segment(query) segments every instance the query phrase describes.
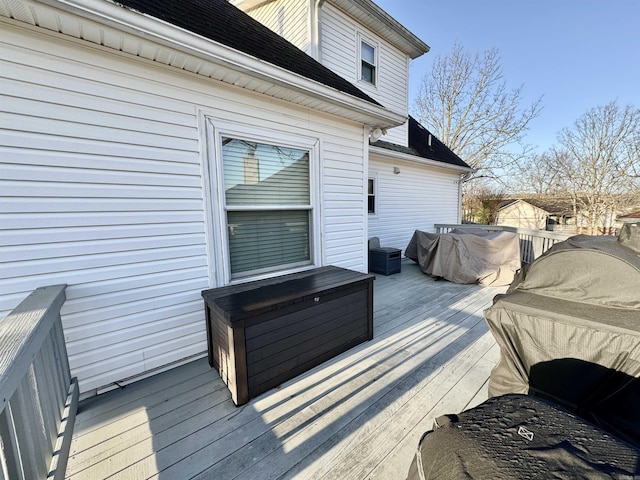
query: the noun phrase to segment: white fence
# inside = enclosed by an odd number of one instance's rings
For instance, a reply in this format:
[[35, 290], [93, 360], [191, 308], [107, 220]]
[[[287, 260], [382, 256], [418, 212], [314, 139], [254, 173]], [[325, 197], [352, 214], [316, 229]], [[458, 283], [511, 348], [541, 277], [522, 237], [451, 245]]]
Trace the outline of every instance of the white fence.
[[11, 479], [27, 480], [60, 479], [64, 476], [78, 400], [78, 386], [75, 378], [71, 378], [60, 316], [60, 309], [65, 300], [65, 284], [36, 289], [6, 317], [0, 323], [0, 480]]
[[466, 230], [475, 229], [481, 229], [487, 231], [504, 231], [516, 233], [520, 236], [520, 243], [521, 261], [523, 264], [530, 263], [556, 243], [567, 239], [574, 235], [541, 230], [528, 229], [506, 226], [466, 224], [459, 225], [455, 224], [434, 224], [435, 233], [447, 233], [454, 229], [462, 229]]

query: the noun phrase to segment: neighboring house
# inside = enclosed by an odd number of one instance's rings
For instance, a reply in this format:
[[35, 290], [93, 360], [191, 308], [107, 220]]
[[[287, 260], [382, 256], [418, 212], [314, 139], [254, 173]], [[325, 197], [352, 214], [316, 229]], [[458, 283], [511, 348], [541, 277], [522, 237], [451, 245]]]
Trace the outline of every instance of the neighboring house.
[[[586, 216], [579, 210], [575, 210], [571, 199], [567, 197], [545, 196], [531, 198], [519, 198], [502, 201], [495, 224], [500, 225], [506, 225], [527, 228], [544, 229], [564, 233], [574, 233], [588, 234], [588, 222]], [[598, 234], [614, 234], [624, 221], [633, 221], [636, 213], [616, 217], [615, 213], [610, 213], [600, 219], [598, 230]]]
[[496, 217], [496, 225], [510, 226], [521, 228], [545, 230], [546, 228], [549, 212], [523, 199], [513, 199], [504, 201], [500, 205]]
[[615, 220], [615, 233], [618, 234], [621, 228], [626, 224], [640, 224], [640, 210], [636, 210], [638, 211], [633, 211], [624, 215], [618, 216]]
[[549, 197], [529, 198], [525, 200], [530, 203], [544, 210], [548, 213], [546, 230], [564, 233], [576, 233], [577, 229], [577, 216], [570, 198], [563, 197], [547, 196]]
[[502, 202], [496, 220], [496, 225], [505, 225], [517, 227], [545, 230], [567, 233], [576, 233], [576, 218], [570, 198], [551, 196], [541, 197], [524, 197], [509, 199]]
[[615, 220], [621, 224], [630, 223], [640, 223], [640, 210], [639, 210], [620, 216], [619, 215]]
[[[529, 200], [533, 203], [542, 208], [546, 209], [549, 213], [547, 224], [547, 230], [558, 232], [568, 233], [589, 234], [589, 228], [588, 213], [582, 211], [578, 208], [574, 208], [574, 204], [571, 198], [550, 196]], [[598, 234], [603, 235], [614, 234], [616, 226], [615, 221], [616, 213], [609, 211], [599, 219], [598, 226]]]
[[[390, 110], [406, 117], [408, 113], [409, 66], [411, 61], [429, 51], [429, 47], [370, 0], [230, 0], [236, 5], [336, 73], [355, 85]], [[416, 229], [432, 231], [434, 223], [459, 223], [461, 219], [461, 180], [472, 168], [445, 146], [414, 119], [410, 118], [401, 125], [388, 129], [372, 130], [367, 174], [369, 185], [369, 209], [367, 235], [379, 237], [382, 245], [404, 249]]]
[[[458, 176], [464, 165], [421, 157], [410, 151], [388, 150], [401, 171], [396, 176], [385, 162], [386, 144], [369, 148], [370, 131], [390, 131], [406, 122], [406, 110], [393, 104], [391, 108], [348, 82], [224, 0], [118, 0], [0, 0], [0, 136], [0, 209], [0, 319], [38, 286], [68, 283], [62, 319], [73, 376], [77, 376], [84, 397], [203, 355], [206, 350], [202, 289], [332, 264], [364, 272], [367, 266], [368, 179], [376, 180], [373, 218], [383, 221], [396, 197], [416, 189], [429, 192], [433, 209], [444, 208], [446, 213], [428, 213], [425, 207], [414, 227], [429, 228], [434, 221], [455, 221]], [[385, 81], [387, 41], [377, 37], [380, 83]], [[405, 76], [409, 57], [393, 47], [400, 68]], [[286, 175], [288, 196], [262, 187], [281, 184]], [[422, 165], [435, 180], [420, 184]], [[398, 99], [406, 101], [406, 86], [403, 82]]]

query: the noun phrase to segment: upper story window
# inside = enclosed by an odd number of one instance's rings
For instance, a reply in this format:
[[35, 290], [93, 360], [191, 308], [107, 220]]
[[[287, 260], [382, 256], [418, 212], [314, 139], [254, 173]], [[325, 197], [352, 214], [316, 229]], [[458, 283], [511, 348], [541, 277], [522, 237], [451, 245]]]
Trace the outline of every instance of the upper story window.
[[360, 79], [373, 85], [377, 85], [377, 48], [370, 42], [361, 39], [360, 44], [360, 58], [361, 62], [360, 71]]

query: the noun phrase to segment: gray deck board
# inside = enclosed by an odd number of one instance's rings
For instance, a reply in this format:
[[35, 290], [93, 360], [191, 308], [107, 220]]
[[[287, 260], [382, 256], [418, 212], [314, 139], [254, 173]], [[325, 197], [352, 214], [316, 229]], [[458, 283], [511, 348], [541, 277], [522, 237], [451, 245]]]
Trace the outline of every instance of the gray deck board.
[[204, 358], [80, 403], [66, 476], [71, 480], [90, 479], [258, 479], [277, 478], [324, 479], [401, 478], [406, 474], [420, 436], [431, 427], [434, 418], [445, 413], [455, 413], [486, 400], [487, 379], [499, 353], [481, 313], [503, 289], [454, 284], [435, 280], [421, 273], [417, 265], [404, 260], [402, 273], [388, 276], [378, 275], [374, 284], [374, 340], [362, 344], [256, 398], [241, 407], [235, 407], [224, 384]]

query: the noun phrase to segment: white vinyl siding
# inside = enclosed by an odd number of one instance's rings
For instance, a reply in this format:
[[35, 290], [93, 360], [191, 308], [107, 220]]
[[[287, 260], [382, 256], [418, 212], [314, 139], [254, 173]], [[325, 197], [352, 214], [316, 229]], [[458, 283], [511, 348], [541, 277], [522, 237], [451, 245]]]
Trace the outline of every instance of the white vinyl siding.
[[363, 243], [365, 219], [364, 142], [362, 126], [281, 103], [184, 72], [59, 35], [0, 23], [0, 76], [2, 84], [0, 104], [0, 319], [38, 286], [68, 283], [62, 317], [73, 376], [78, 376], [82, 393], [207, 352], [201, 290], [211, 287], [215, 269], [207, 191], [199, 110], [203, 109], [236, 123], [321, 138], [321, 182], [327, 191], [322, 220], [322, 262], [362, 271], [366, 269]]
[[499, 210], [495, 222], [496, 225], [511, 226], [519, 228], [536, 229], [545, 230], [547, 219], [550, 213], [523, 200], [519, 200]]
[[[362, 90], [390, 110], [407, 115], [408, 109], [408, 96], [409, 56], [405, 54], [331, 5], [325, 3], [322, 8], [321, 21], [321, 58], [323, 64], [344, 78], [355, 84]], [[377, 48], [376, 80], [375, 86], [360, 80], [360, 40], [366, 41]], [[390, 129], [382, 140], [404, 146], [408, 145], [408, 128], [406, 122], [401, 126]]]
[[[324, 246], [325, 250], [323, 264], [328, 265], [337, 265], [357, 271], [367, 271], [367, 262], [365, 248], [367, 210], [366, 209], [367, 175], [366, 166], [358, 160], [358, 154], [367, 155], [368, 145], [364, 144], [365, 152], [359, 152], [360, 144], [343, 137], [336, 137], [334, 142], [324, 144], [323, 167], [324, 173], [321, 186], [323, 196]], [[360, 249], [363, 253], [363, 264], [358, 256], [350, 257], [351, 253]], [[365, 136], [361, 129], [360, 135], [364, 142]]]
[[309, 12], [309, 0], [275, 0], [264, 4], [246, 12], [255, 19], [269, 28], [308, 54], [310, 54]]
[[[381, 246], [398, 248], [404, 251], [415, 229], [432, 232], [436, 223], [457, 223], [459, 198], [458, 183], [459, 175], [453, 172], [402, 162], [387, 162], [372, 156], [369, 163], [369, 176], [375, 175], [377, 180], [376, 201], [377, 211], [375, 216], [370, 215], [368, 223], [368, 238], [379, 237]], [[393, 174], [394, 165], [400, 168], [400, 174]]]

